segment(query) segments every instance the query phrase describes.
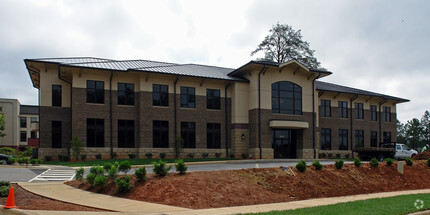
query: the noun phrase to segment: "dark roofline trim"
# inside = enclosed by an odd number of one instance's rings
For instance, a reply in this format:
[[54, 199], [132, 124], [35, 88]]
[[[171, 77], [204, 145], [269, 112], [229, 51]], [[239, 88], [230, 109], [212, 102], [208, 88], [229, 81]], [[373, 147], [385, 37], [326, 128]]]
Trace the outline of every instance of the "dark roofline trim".
[[[251, 60], [251, 61], [229, 73], [228, 75], [233, 75], [242, 69], [250, 65], [251, 64], [256, 64], [266, 66], [279, 67], [280, 64], [275, 62], [265, 61], [259, 61]], [[324, 73], [330, 75], [332, 74], [332, 72], [323, 70], [315, 69], [310, 69], [308, 68], [310, 72], [320, 73]], [[301, 64], [300, 62], [294, 59], [292, 60], [294, 60]], [[303, 63], [302, 65], [304, 66]]]
[[243, 79], [239, 79], [235, 77], [232, 77], [236, 79], [227, 79], [217, 78], [202, 76], [189, 75], [183, 74], [178, 74], [162, 72], [158, 72], [147, 70], [143, 70], [129, 69], [126, 71], [139, 72], [146, 72], [156, 74], [160, 74], [176, 76], [193, 77], [197, 78], [210, 79], [219, 80], [230, 81], [245, 82], [249, 82], [249, 80]]

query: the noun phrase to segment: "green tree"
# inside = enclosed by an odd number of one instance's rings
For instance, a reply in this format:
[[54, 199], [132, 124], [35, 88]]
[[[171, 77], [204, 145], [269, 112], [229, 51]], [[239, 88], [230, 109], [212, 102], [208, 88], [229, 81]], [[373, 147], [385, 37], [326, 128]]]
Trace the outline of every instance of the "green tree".
[[398, 120], [397, 121], [397, 141], [398, 143], [407, 144], [406, 132], [405, 125]]
[[423, 134], [423, 130], [420, 121], [416, 118], [411, 119], [413, 120], [409, 120], [405, 126], [406, 132], [406, 136], [408, 140], [408, 144], [407, 144], [410, 148], [417, 149], [417, 147], [422, 145]]
[[180, 154], [181, 153], [183, 148], [184, 142], [183, 138], [181, 136], [177, 136], [175, 140], [175, 145], [174, 143], [175, 150], [175, 154], [176, 158], [179, 158]]
[[423, 141], [422, 146], [426, 144], [430, 144], [430, 114], [428, 110], [426, 110], [420, 121], [423, 131]]
[[269, 31], [270, 33], [265, 38], [251, 54], [252, 56], [261, 51], [265, 54], [263, 60], [274, 61], [278, 63], [283, 63], [289, 60], [295, 59], [299, 61], [309, 68], [313, 68], [315, 69], [320, 68], [320, 63], [314, 56], [314, 50], [310, 49], [308, 42], [302, 39], [301, 30], [296, 31], [290, 26], [286, 24], [281, 24], [277, 23], [277, 24], [272, 26], [272, 27]]
[[2, 109], [2, 107], [0, 107], [0, 137], [2, 137], [6, 136], [6, 133], [4, 133], [5, 127], [5, 114], [3, 114]]
[[72, 138], [71, 142], [70, 140], [70, 145], [72, 153], [72, 156], [76, 159], [74, 160], [78, 160], [80, 156], [81, 152], [83, 152], [83, 145], [81, 141], [78, 137], [74, 135]]

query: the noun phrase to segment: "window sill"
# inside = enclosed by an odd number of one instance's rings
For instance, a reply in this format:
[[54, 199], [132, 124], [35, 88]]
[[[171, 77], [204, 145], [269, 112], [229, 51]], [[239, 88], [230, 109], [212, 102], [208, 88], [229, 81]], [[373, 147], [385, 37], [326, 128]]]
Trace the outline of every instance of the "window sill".
[[169, 106], [163, 106], [153, 105], [154, 108], [166, 108], [164, 109], [169, 108], [171, 107]]
[[116, 106], [121, 107], [135, 107], [135, 105], [121, 105], [119, 104]]

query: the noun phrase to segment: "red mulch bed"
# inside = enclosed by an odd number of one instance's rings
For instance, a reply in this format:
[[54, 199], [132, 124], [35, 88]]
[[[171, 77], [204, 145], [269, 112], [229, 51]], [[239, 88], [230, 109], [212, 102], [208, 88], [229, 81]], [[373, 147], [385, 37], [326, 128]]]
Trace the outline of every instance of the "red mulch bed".
[[430, 151], [424, 151], [423, 153], [419, 153], [419, 154], [412, 157], [413, 160], [426, 160], [430, 158]]

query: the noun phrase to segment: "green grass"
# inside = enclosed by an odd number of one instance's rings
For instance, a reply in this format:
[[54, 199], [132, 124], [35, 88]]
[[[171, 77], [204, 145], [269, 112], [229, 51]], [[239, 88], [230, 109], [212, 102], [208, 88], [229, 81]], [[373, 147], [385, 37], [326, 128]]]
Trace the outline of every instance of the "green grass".
[[[80, 161], [76, 162], [54, 161], [47, 161], [43, 162], [43, 164], [52, 165], [73, 166], [71, 167], [78, 166], [85, 166], [102, 165], [105, 163], [112, 163], [112, 164], [116, 161], [120, 162], [126, 160], [127, 160], [133, 165], [139, 165], [152, 164], [152, 162], [160, 160], [158, 159], [104, 159], [102, 160], [96, 160]], [[197, 158], [193, 159], [182, 159], [186, 162], [193, 162], [212, 161], [236, 160], [237, 159], [228, 158]], [[164, 161], [168, 163], [174, 163], [176, 159], [161, 159]]]
[[[430, 194], [415, 194], [411, 195], [407, 195], [385, 198], [374, 199], [364, 200], [346, 203], [341, 203], [333, 205], [326, 206], [322, 206], [292, 210], [279, 211], [275, 211], [264, 213], [251, 213], [249, 214], [270, 215], [283, 215], [285, 214], [302, 215], [316, 214], [321, 215], [344, 214], [359, 215], [365, 215], [374, 214], [381, 215], [406, 214], [430, 209]], [[421, 209], [416, 209], [414, 204], [417, 199], [424, 201], [424, 207]]]

